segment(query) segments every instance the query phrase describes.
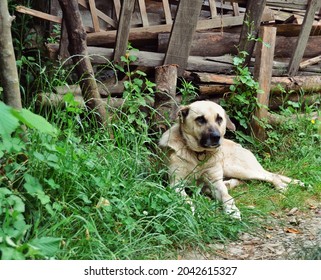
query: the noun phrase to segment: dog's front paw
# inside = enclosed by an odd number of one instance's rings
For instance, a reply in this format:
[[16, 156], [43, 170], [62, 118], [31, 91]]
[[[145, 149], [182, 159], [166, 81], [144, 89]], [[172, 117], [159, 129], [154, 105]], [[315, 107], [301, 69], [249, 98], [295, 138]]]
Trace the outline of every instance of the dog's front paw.
[[230, 204], [226, 204], [224, 208], [226, 214], [230, 215], [231, 217], [236, 219], [241, 220], [241, 213], [237, 207], [236, 207], [234, 203], [232, 205]]

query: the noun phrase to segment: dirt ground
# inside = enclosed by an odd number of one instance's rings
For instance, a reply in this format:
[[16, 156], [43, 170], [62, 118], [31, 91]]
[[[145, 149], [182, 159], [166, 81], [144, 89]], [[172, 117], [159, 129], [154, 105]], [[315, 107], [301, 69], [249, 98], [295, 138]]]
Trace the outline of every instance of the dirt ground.
[[279, 260], [302, 259], [321, 259], [321, 203], [316, 206], [310, 205], [308, 211], [302, 212], [295, 208], [289, 210], [280, 217], [277, 214], [271, 213], [270, 217], [263, 222], [264, 226], [259, 231], [252, 234], [246, 233], [241, 234], [238, 241], [225, 244], [209, 244], [209, 249], [207, 252], [195, 251], [186, 251], [179, 253], [182, 259], [206, 260], [211, 259], [244, 260]]

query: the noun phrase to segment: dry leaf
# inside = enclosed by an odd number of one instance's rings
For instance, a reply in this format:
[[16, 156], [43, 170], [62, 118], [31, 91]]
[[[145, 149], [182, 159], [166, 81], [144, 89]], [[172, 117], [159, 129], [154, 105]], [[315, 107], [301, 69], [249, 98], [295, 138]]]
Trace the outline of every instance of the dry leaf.
[[96, 206], [96, 208], [105, 207], [110, 206], [110, 202], [109, 200], [102, 197], [101, 197], [99, 201]]
[[90, 234], [88, 229], [86, 228], [85, 232], [86, 240], [90, 240]]
[[300, 232], [300, 231], [294, 228], [286, 228], [285, 231], [287, 233], [299, 234]]
[[270, 234], [266, 234], [266, 238], [269, 239], [273, 238], [272, 237], [272, 235]]
[[265, 226], [266, 230], [273, 231], [275, 229], [271, 226]]
[[279, 216], [279, 214], [275, 212], [271, 211], [270, 214], [274, 217], [278, 218]]

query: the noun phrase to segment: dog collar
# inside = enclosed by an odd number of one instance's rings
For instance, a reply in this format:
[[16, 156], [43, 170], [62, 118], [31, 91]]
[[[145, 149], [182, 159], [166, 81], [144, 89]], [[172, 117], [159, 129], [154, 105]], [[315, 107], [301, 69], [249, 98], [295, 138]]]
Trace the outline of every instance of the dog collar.
[[206, 151], [201, 151], [203, 152], [195, 152], [196, 154], [196, 158], [200, 161], [204, 161], [206, 158], [206, 153], [207, 155]]

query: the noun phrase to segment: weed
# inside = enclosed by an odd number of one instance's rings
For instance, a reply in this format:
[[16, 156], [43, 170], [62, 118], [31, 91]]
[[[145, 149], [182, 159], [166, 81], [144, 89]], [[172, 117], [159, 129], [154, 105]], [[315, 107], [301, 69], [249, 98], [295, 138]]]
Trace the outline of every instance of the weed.
[[123, 94], [124, 102], [122, 109], [126, 117], [127, 122], [134, 127], [144, 133], [147, 133], [149, 126], [147, 119], [148, 112], [151, 108], [149, 104], [153, 102], [153, 98], [152, 97], [154, 93], [155, 84], [146, 78], [146, 74], [139, 70], [131, 71], [131, 66], [132, 62], [136, 61], [137, 57], [128, 53], [131, 51], [137, 51], [136, 49], [132, 48], [130, 44], [129, 44], [126, 55], [121, 57], [121, 61], [126, 65], [124, 67], [116, 64], [116, 68], [121, 72], [124, 73], [128, 80], [124, 82], [124, 90]]
[[187, 105], [189, 104], [196, 99], [198, 95], [196, 87], [194, 86], [192, 82], [189, 82], [182, 78], [181, 80], [180, 87], [178, 87], [178, 91], [180, 95], [181, 93], [181, 104], [183, 105]]
[[248, 54], [244, 51], [239, 52], [239, 56], [234, 57], [233, 62], [235, 69], [236, 76], [234, 79], [234, 83], [230, 87], [231, 92], [227, 98], [221, 100], [221, 104], [226, 110], [230, 116], [232, 116], [233, 120], [236, 121], [240, 129], [236, 134], [237, 140], [243, 143], [245, 139], [250, 142], [254, 142], [251, 138], [247, 136], [250, 127], [249, 126], [254, 112], [260, 105], [257, 100], [257, 93], [260, 93], [259, 83], [255, 81], [248, 67], [244, 65], [245, 58]]

